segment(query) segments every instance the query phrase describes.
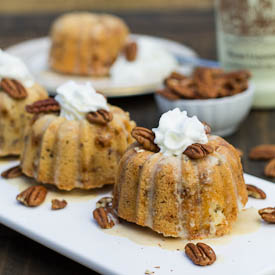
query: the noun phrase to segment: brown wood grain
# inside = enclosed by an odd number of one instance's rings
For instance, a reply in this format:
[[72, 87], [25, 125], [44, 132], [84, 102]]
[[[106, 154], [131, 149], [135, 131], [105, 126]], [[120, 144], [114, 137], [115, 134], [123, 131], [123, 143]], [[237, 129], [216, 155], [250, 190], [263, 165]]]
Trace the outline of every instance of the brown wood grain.
[[[186, 11], [180, 10], [176, 12], [119, 12], [117, 14], [125, 19], [130, 26], [133, 32], [160, 36], [176, 40], [192, 47], [203, 57], [214, 59], [216, 55], [214, 21], [213, 11], [209, 10], [201, 11], [188, 10]], [[4, 226], [0, 226], [0, 275], [41, 275], [52, 274], [50, 275], [97, 274], [90, 270], [52, 251], [9, 229]], [[271, 111], [252, 111], [235, 134], [226, 139], [244, 151], [243, 165], [246, 172], [264, 178], [263, 171], [265, 162], [254, 161], [250, 161], [247, 156], [250, 148], [258, 144], [265, 143], [275, 143], [275, 110]], [[23, 40], [47, 35], [49, 27], [52, 21], [59, 14], [45, 14], [41, 15], [0, 16], [0, 47], [6, 47]], [[150, 128], [157, 126], [160, 115], [152, 95], [117, 99], [112, 99], [110, 103], [120, 106], [131, 113], [132, 119], [136, 120], [138, 125]]]
[[5, 13], [27, 13], [34, 12], [38, 13], [53, 12], [61, 11], [78, 10], [98, 10], [102, 11], [141, 10], [155, 9], [156, 10], [175, 10], [185, 8], [197, 8], [202, 9], [211, 7], [213, 4], [213, 0], [195, 0], [197, 1], [189, 0], [140, 0], [136, 1], [130, 0], [80, 0], [77, 1], [73, 0], [47, 0], [43, 1], [31, 0], [2, 0], [0, 7], [0, 12]]

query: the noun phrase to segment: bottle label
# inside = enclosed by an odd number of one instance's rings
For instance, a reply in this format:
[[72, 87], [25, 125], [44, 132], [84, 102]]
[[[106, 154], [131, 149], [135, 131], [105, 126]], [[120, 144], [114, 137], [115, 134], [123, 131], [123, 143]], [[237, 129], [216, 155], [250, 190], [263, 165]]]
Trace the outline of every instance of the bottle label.
[[[252, 71], [265, 71], [270, 74], [269, 70], [274, 70], [275, 70], [275, 36], [263, 36], [259, 37], [257, 36], [241, 37], [230, 34], [222, 33], [218, 34], [219, 52], [222, 64], [228, 69], [232, 69], [243, 68], [249, 69]], [[259, 75], [255, 75], [256, 78]]]

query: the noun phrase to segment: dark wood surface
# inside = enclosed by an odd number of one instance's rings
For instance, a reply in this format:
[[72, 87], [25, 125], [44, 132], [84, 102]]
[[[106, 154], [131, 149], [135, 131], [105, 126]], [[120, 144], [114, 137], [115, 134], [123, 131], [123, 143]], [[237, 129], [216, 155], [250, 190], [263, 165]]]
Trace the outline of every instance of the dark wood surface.
[[[193, 48], [203, 57], [213, 59], [216, 57], [214, 18], [213, 11], [184, 11], [164, 13], [148, 12], [121, 13], [117, 15], [123, 17], [127, 21], [131, 28], [132, 32], [159, 36], [169, 38], [184, 43]], [[68, 275], [77, 274], [98, 274], [94, 272], [13, 231], [4, 226], [0, 226], [0, 275], [5, 275], [64, 274]], [[245, 154], [243, 159], [243, 163], [245, 172], [264, 178], [263, 171], [265, 162], [254, 162], [249, 160], [247, 156], [250, 148], [258, 144], [265, 143], [275, 143], [275, 111], [252, 111], [236, 133], [226, 139], [237, 147], [243, 150]], [[27, 39], [39, 37], [47, 35], [51, 22], [58, 14], [14, 16], [0, 15], [0, 47], [4, 48]], [[156, 126], [160, 115], [158, 111], [152, 95], [143, 96], [128, 98], [111, 100], [111, 103], [118, 105], [131, 113], [131, 117], [136, 121], [138, 125], [150, 128]]]

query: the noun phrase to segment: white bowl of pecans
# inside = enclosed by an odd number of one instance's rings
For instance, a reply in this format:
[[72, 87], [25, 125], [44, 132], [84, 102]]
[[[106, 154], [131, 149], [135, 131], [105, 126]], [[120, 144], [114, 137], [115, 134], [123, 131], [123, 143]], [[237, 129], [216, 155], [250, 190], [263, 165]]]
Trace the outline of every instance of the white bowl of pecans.
[[227, 136], [235, 132], [241, 123], [247, 116], [252, 105], [254, 93], [254, 87], [249, 81], [250, 73], [244, 70], [226, 73], [222, 69], [214, 68], [198, 67], [193, 72], [191, 76], [186, 76], [174, 71], [164, 82], [164, 88], [155, 93], [155, 97], [159, 110], [163, 113], [173, 109], [177, 107], [188, 112], [189, 115], [196, 115], [200, 121], [204, 121], [210, 125], [214, 135]]

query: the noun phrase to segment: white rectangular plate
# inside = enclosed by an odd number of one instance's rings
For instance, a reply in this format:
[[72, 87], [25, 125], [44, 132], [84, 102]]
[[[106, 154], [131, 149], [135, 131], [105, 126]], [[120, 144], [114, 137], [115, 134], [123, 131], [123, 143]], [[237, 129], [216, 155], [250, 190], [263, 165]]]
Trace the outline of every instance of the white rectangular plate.
[[[152, 234], [154, 239], [159, 238], [159, 245], [142, 244], [134, 231], [139, 231], [138, 227], [132, 226], [133, 237], [125, 237], [114, 234], [120, 229], [101, 230], [92, 218], [92, 212], [98, 199], [110, 192], [111, 188], [106, 188], [102, 191], [93, 191], [86, 193], [81, 192], [67, 196], [65, 192], [57, 193], [50, 192], [45, 203], [35, 208], [24, 207], [15, 200], [16, 195], [28, 185], [30, 180], [22, 179], [7, 180], [0, 178], [0, 222], [7, 226], [56, 251], [86, 266], [103, 274], [123, 274], [128, 275], [143, 274], [147, 271], [155, 275], [166, 274], [179, 274], [230, 275], [234, 274], [267, 275], [275, 274], [275, 264], [274, 260], [275, 250], [275, 225], [263, 223], [257, 215], [253, 217], [257, 220], [253, 226], [248, 222], [246, 227], [254, 227], [257, 223], [256, 228], [246, 228], [244, 223], [244, 232], [215, 241], [204, 241], [211, 245], [217, 254], [217, 260], [212, 266], [200, 267], [193, 265], [182, 250], [173, 250], [163, 249], [166, 240], [160, 236]], [[256, 214], [256, 209], [274, 205], [275, 193], [275, 184], [249, 175], [245, 175], [246, 183], [253, 184], [263, 189], [267, 194], [267, 200], [250, 199], [246, 208], [253, 207]], [[50, 201], [54, 197], [64, 198], [68, 201], [68, 205], [64, 210], [52, 211]], [[17, 161], [0, 161], [0, 172], [17, 164]], [[148, 229], [139, 234], [148, 234], [148, 239], [152, 237]], [[178, 241], [180, 248], [185, 241]], [[129, 226], [124, 224], [119, 227]]]

